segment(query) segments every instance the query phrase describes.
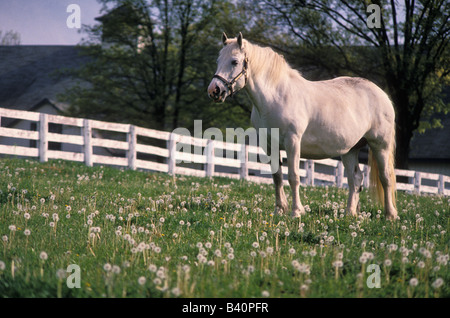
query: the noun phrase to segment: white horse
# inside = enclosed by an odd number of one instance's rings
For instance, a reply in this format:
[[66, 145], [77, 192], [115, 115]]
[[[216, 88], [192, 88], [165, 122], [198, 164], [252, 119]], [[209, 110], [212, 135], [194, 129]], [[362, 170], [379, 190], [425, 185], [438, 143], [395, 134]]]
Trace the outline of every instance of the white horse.
[[[347, 212], [355, 217], [359, 211], [359, 195], [363, 178], [358, 163], [358, 154], [361, 147], [369, 145], [370, 184], [375, 187], [380, 203], [384, 205], [386, 219], [397, 219], [396, 198], [396, 185], [394, 169], [395, 129], [395, 114], [393, 106], [387, 94], [372, 82], [362, 78], [341, 77], [324, 81], [309, 81], [303, 78], [300, 73], [289, 66], [284, 58], [269, 48], [264, 48], [244, 40], [241, 33], [237, 38], [229, 39], [223, 32], [222, 41], [224, 46], [221, 51], [217, 62], [218, 68], [208, 88], [208, 94], [216, 102], [224, 102], [227, 97], [242, 89], [246, 91], [253, 104], [251, 119], [254, 128], [279, 128], [280, 149], [285, 149], [287, 154], [288, 179], [292, 192], [292, 217], [298, 217], [306, 212], [299, 198], [299, 167], [300, 157], [308, 159], [321, 159], [341, 156], [348, 177], [349, 193]], [[288, 205], [283, 188], [283, 177], [281, 165], [273, 175], [276, 197], [276, 213], [288, 212]]]

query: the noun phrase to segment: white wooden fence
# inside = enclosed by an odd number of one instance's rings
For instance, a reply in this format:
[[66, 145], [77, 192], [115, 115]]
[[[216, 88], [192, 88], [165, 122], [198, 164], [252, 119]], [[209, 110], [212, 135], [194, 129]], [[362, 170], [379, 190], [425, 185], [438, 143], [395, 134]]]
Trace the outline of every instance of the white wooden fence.
[[[0, 123], [8, 118], [35, 123], [36, 130], [19, 129], [17, 124], [10, 128], [0, 125], [0, 154], [14, 156], [37, 157], [42, 163], [52, 159], [59, 159], [83, 162], [88, 166], [99, 164], [127, 167], [132, 170], [141, 169], [174, 174], [201, 176], [219, 176], [267, 183], [271, 183], [270, 165], [249, 159], [249, 153], [265, 156], [263, 150], [258, 147], [242, 144], [203, 139], [150, 129], [127, 124], [122, 124], [99, 121], [0, 108]], [[347, 184], [342, 161], [330, 159], [322, 160], [302, 160], [300, 174], [302, 183], [307, 185], [332, 184], [344, 188]], [[450, 177], [436, 174], [396, 169], [396, 175], [405, 177], [408, 183], [397, 182], [397, 189], [415, 193], [428, 193], [450, 195]], [[64, 144], [77, 145], [80, 151], [49, 150], [49, 141]], [[177, 151], [177, 143], [201, 148], [202, 152], [189, 153]], [[115, 140], [92, 133], [95, 130], [123, 136], [122, 140]], [[95, 153], [94, 149], [113, 149], [126, 153], [121, 156], [110, 153], [108, 155]], [[138, 142], [138, 137], [151, 138], [166, 146], [158, 146]], [[59, 133], [49, 132], [49, 124], [58, 124], [69, 128]], [[367, 188], [369, 169], [367, 165], [359, 164], [364, 176], [363, 186]], [[35, 141], [33, 145], [19, 145], [19, 140]], [[222, 155], [224, 151], [232, 151], [236, 156], [226, 158]], [[177, 160], [189, 161], [194, 164], [177, 164]], [[286, 153], [281, 150], [281, 159], [286, 158]], [[287, 167], [283, 165], [283, 173], [287, 175]], [[73, 132], [78, 130], [78, 134], [68, 134], [69, 129]], [[33, 127], [29, 124], [21, 126]], [[323, 172], [324, 169], [332, 172]]]

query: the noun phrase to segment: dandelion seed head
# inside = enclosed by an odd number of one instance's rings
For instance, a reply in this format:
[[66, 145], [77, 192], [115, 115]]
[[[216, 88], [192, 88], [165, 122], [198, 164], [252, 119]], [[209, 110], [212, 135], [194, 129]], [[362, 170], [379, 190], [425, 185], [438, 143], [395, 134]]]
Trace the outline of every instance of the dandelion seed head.
[[146, 278], [143, 276], [142, 276], [138, 278], [138, 281], [139, 285], [144, 285], [146, 282]]
[[415, 287], [417, 286], [419, 282], [417, 278], [414, 277], [410, 279], [409, 284], [410, 286]]
[[43, 250], [40, 254], [40, 256], [39, 256], [41, 260], [47, 260], [48, 258], [48, 256], [46, 252], [44, 251]]

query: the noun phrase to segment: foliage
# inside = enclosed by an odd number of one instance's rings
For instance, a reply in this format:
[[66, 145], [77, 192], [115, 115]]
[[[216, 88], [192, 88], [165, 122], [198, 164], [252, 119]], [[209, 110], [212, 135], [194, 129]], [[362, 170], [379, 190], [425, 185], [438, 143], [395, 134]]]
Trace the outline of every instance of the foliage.
[[213, 104], [207, 95], [206, 88], [215, 71], [221, 33], [226, 26], [221, 18], [223, 11], [231, 11], [235, 8], [222, 2], [197, 0], [181, 1], [103, 0], [105, 15], [97, 19], [100, 23], [93, 26], [85, 26], [84, 31], [88, 37], [82, 47], [87, 55], [92, 58], [91, 62], [72, 74], [80, 80], [80, 85], [67, 91], [63, 97], [71, 106], [68, 115], [100, 118], [111, 121], [131, 123], [141, 126], [169, 130], [182, 126], [192, 128], [194, 119], [202, 119], [205, 125], [222, 128], [238, 125], [245, 127], [249, 126], [250, 108], [240, 95], [234, 102], [219, 106]]
[[[388, 222], [368, 198], [366, 190], [361, 193], [361, 216], [354, 218], [345, 215], [347, 190], [330, 187], [303, 188], [300, 192], [308, 214], [300, 219], [273, 215], [274, 198], [272, 185], [263, 185], [221, 178], [195, 178], [117, 169], [99, 166], [90, 168], [78, 163], [55, 161], [40, 163], [28, 160], [2, 159], [0, 163], [0, 224], [0, 297], [449, 297], [449, 198], [436, 196], [422, 197], [399, 192], [398, 201], [400, 221]], [[80, 266], [81, 288], [68, 288], [66, 284], [66, 269], [71, 263]], [[379, 265], [381, 288], [368, 288], [367, 281], [371, 274], [369, 264]]]
[[20, 35], [18, 32], [11, 30], [4, 32], [4, 34], [2, 30], [0, 30], [0, 45], [20, 45]]

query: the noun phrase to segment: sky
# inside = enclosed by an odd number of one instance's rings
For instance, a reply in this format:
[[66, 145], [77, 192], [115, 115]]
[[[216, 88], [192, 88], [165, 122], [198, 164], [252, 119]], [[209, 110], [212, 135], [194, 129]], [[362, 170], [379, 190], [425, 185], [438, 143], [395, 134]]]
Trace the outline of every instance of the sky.
[[[80, 11], [80, 20], [81, 24], [92, 25], [96, 23], [94, 18], [102, 15], [100, 11], [102, 5], [95, 0], [0, 0], [0, 30], [4, 32], [12, 30], [20, 33], [20, 45], [74, 45], [79, 44], [82, 38], [87, 36], [79, 32], [80, 29], [67, 27], [67, 19], [75, 12], [71, 10], [67, 13], [67, 9], [70, 4], [78, 4]], [[73, 21], [73, 19], [68, 20]]]

